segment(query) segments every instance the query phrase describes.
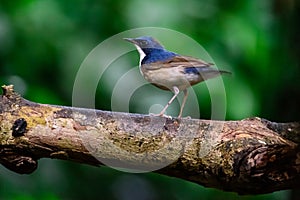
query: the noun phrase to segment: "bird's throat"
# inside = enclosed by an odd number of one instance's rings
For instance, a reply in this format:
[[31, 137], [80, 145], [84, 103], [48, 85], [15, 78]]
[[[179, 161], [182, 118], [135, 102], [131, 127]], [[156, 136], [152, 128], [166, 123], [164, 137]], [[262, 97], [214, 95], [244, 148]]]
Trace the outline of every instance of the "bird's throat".
[[140, 65], [141, 67], [141, 63], [144, 58], [146, 55], [141, 48], [137, 45], [135, 45], [137, 50], [138, 50], [138, 51], [140, 55], [139, 67]]

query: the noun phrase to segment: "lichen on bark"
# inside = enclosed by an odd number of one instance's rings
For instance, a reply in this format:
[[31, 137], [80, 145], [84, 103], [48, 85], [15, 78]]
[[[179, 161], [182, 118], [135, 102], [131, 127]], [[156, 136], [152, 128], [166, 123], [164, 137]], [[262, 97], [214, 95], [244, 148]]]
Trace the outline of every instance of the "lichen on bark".
[[51, 158], [67, 160], [98, 166], [104, 164], [113, 167], [121, 167], [130, 170], [150, 171], [184, 179], [209, 187], [246, 194], [257, 194], [298, 187], [296, 183], [300, 181], [299, 140], [300, 122], [286, 123], [277, 123], [255, 117], [238, 121], [213, 121], [209, 120], [168, 118], [137, 114], [121, 113], [34, 103], [24, 99], [14, 92], [12, 86], [2, 86], [3, 93], [0, 97], [0, 163], [6, 167], [18, 173], [32, 173], [37, 167], [39, 158]]

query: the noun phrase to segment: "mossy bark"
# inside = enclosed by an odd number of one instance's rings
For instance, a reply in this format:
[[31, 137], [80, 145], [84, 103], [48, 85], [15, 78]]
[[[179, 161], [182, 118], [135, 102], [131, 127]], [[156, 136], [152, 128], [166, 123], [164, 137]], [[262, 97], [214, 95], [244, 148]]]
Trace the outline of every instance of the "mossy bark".
[[9, 169], [19, 173], [32, 173], [37, 167], [39, 158], [51, 158], [67, 160], [93, 165], [106, 165], [136, 171], [150, 171], [184, 179], [209, 187], [245, 194], [256, 194], [267, 193], [284, 189], [297, 188], [300, 181], [300, 153], [299, 149], [300, 133], [300, 123], [276, 123], [258, 118], [254, 118], [237, 121], [212, 121], [208, 120], [167, 118], [136, 114], [109, 112], [105, 111], [41, 104], [27, 101], [14, 92], [12, 86], [2, 86], [3, 94], [0, 98], [0, 163]]

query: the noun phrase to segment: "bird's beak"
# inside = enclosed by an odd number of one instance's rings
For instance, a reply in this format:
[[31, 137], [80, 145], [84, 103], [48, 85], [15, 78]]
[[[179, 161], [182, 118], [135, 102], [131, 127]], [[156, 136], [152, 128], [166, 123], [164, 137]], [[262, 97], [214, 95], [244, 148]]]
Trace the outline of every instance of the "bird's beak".
[[134, 44], [136, 44], [136, 42], [134, 38], [123, 38], [124, 40], [130, 42]]

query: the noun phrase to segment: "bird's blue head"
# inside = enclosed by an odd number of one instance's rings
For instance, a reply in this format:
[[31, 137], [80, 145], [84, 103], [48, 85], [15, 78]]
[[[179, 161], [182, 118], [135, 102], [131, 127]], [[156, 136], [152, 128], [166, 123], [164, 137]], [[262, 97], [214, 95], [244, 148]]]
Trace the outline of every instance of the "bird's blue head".
[[136, 47], [140, 55], [140, 63], [143, 64], [147, 64], [166, 60], [177, 55], [177, 54], [166, 50], [158, 41], [153, 38], [149, 36], [141, 36], [143, 37], [133, 38], [124, 38], [125, 40], [130, 42], [134, 44]]
[[134, 44], [138, 49], [138, 47], [146, 54], [151, 53], [152, 51], [164, 49], [164, 47], [156, 40], [152, 37], [148, 36], [140, 36], [142, 37], [134, 38], [124, 38], [125, 40], [130, 42]]

